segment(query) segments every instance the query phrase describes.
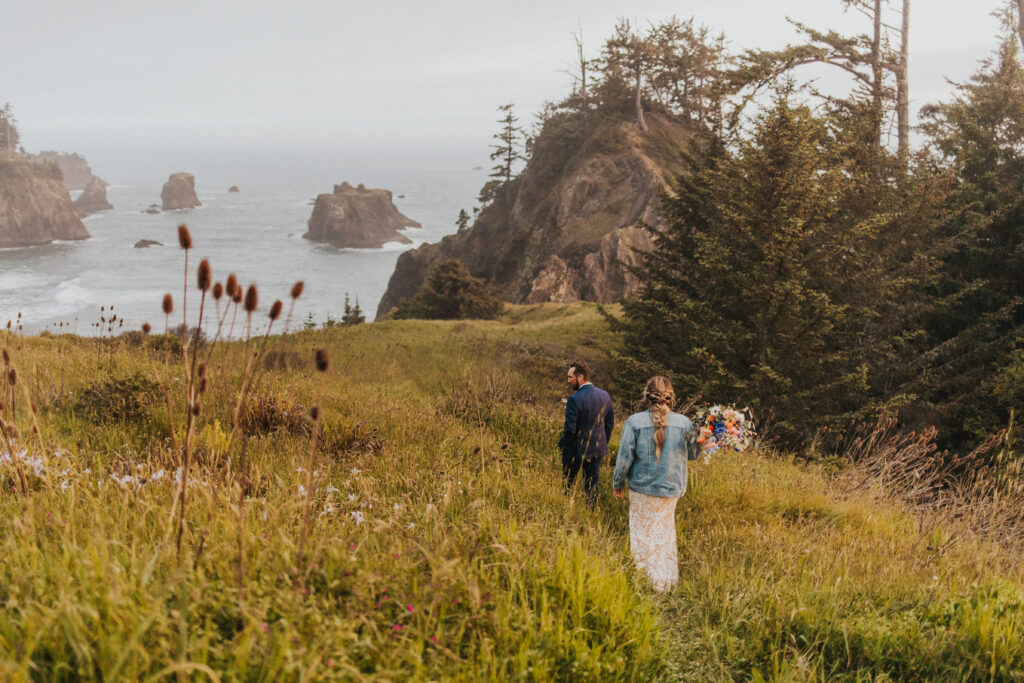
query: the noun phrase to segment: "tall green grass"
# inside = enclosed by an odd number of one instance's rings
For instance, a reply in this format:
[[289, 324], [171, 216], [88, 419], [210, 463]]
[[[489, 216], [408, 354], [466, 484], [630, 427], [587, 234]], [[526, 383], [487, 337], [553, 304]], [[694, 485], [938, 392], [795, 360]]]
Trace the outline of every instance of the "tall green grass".
[[[206, 680], [1016, 680], [1024, 675], [1022, 582], [1018, 562], [1001, 548], [970, 540], [947, 546], [931, 542], [911, 512], [866, 491], [845, 496], [830, 471], [770, 452], [723, 456], [691, 466], [691, 487], [677, 508], [682, 582], [672, 594], [654, 594], [628, 564], [627, 505], [612, 498], [607, 466], [596, 511], [561, 492], [557, 444], [565, 362], [580, 355], [607, 374], [606, 352], [615, 345], [594, 306], [511, 307], [502, 320], [485, 322], [392, 322], [291, 334], [274, 347], [286, 361], [260, 375], [251, 393], [242, 438], [247, 467], [243, 481], [225, 476], [234, 392], [241, 381], [241, 343], [229, 346], [221, 383], [212, 383], [195, 429], [195, 457], [181, 558], [175, 554], [174, 475], [185, 426], [180, 349], [165, 371], [159, 339], [6, 338], [5, 342], [36, 404], [45, 451], [32, 445], [27, 457], [43, 456], [39, 475], [29, 466], [30, 495], [12, 490], [11, 469], [4, 465], [0, 517], [0, 677], [12, 680]], [[298, 556], [312, 424], [304, 417], [315, 402], [322, 406], [323, 433], [315, 449], [310, 532], [304, 570]], [[135, 377], [139, 403], [116, 419], [82, 409], [85, 397], [95, 406]], [[317, 374], [311, 355], [320, 346], [331, 352], [331, 371]], [[26, 446], [28, 415], [21, 401], [16, 418]], [[630, 387], [613, 387], [621, 403], [630, 402]], [[239, 499], [243, 572], [238, 581]]]

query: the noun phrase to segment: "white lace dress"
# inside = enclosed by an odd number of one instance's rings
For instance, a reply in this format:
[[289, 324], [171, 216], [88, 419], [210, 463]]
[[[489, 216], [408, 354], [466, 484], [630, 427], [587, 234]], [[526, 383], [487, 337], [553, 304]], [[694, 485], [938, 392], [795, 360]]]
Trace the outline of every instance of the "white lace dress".
[[667, 591], [675, 587], [679, 577], [677, 542], [675, 524], [675, 510], [678, 498], [653, 496], [629, 491], [629, 542], [631, 554], [637, 567], [646, 572], [656, 590]]

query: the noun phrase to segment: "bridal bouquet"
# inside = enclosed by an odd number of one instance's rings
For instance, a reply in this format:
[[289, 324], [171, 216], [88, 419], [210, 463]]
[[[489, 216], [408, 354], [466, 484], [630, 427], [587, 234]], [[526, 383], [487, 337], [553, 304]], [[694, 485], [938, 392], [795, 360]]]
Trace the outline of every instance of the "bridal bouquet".
[[698, 409], [694, 421], [695, 430], [691, 434], [691, 446], [698, 455], [703, 455], [706, 460], [722, 449], [731, 449], [738, 452], [748, 448], [756, 435], [752, 421], [741, 410], [731, 407], [717, 405]]

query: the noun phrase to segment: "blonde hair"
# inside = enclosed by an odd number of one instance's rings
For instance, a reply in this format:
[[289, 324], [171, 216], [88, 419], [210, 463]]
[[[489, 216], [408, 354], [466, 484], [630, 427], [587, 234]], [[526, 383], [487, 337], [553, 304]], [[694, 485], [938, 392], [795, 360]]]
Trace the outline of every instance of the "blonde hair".
[[665, 376], [654, 376], [649, 380], [643, 393], [643, 397], [649, 402], [652, 421], [656, 431], [654, 437], [657, 458], [660, 459], [665, 439], [665, 430], [667, 426], [667, 418], [675, 401], [674, 391], [670, 382]]

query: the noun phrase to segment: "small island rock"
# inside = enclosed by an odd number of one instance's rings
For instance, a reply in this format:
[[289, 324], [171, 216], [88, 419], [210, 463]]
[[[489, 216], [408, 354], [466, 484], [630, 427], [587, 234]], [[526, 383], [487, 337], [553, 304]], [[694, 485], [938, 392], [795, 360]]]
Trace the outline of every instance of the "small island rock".
[[74, 204], [80, 215], [83, 216], [102, 211], [114, 209], [107, 199], [106, 190], [107, 183], [98, 177], [94, 175], [81, 195], [75, 200]]
[[229, 188], [228, 192], [231, 193], [239, 193], [240, 191], [239, 187], [236, 185], [234, 185]]
[[151, 214], [160, 214], [161, 212], [159, 206], [155, 204], [151, 204], [150, 206], [142, 211], [142, 213]]
[[315, 241], [324, 242], [343, 248], [378, 248], [388, 242], [410, 243], [409, 239], [400, 233], [400, 229], [412, 227], [420, 228], [421, 224], [401, 214], [393, 203], [391, 190], [367, 188], [362, 184], [355, 188], [347, 182], [335, 186], [332, 194], [322, 194], [318, 196], [304, 238]]
[[192, 174], [181, 172], [172, 174], [162, 188], [161, 197], [163, 210], [191, 209], [201, 205], [195, 191], [195, 180]]
[[138, 249], [141, 248], [147, 248], [151, 246], [163, 246], [163, 244], [157, 241], [153, 240], [145, 239], [141, 239], [134, 244], [134, 248]]

